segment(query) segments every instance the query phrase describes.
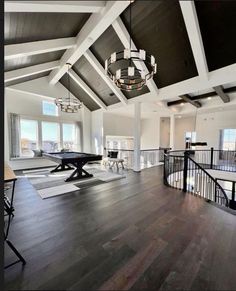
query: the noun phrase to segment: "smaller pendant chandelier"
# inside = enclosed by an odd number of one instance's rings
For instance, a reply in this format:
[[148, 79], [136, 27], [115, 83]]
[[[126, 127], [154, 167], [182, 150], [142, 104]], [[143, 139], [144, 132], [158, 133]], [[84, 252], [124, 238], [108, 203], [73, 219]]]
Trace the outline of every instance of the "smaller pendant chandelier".
[[[111, 54], [110, 58], [105, 61], [105, 72], [109, 77], [116, 85], [116, 86], [122, 90], [128, 91], [141, 90], [146, 84], [149, 79], [153, 78], [153, 75], [156, 74], [157, 66], [154, 55], [148, 55], [144, 49], [136, 50], [132, 50], [131, 47], [131, 0], [130, 3], [130, 29], [129, 27], [130, 41], [129, 48], [119, 52], [115, 52]], [[138, 62], [144, 62], [148, 70], [140, 69], [136, 68], [134, 64], [134, 63]], [[117, 66], [121, 67], [117, 69]], [[111, 73], [113, 72], [115, 71], [115, 74]]]
[[68, 65], [68, 69], [67, 73], [68, 81], [67, 83], [68, 87], [68, 97], [60, 97], [56, 98], [55, 103], [60, 109], [62, 112], [71, 113], [77, 113], [80, 108], [82, 107], [82, 103], [75, 97], [70, 95], [70, 81], [69, 70], [71, 66], [70, 62], [65, 64]]

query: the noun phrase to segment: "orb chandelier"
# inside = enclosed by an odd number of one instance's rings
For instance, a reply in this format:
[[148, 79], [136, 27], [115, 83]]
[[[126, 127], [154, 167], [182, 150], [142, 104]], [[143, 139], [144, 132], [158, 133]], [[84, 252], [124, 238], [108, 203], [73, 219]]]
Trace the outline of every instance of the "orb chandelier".
[[62, 112], [71, 113], [77, 113], [80, 108], [82, 107], [82, 103], [75, 97], [70, 95], [70, 81], [69, 70], [71, 66], [70, 62], [65, 64], [68, 65], [67, 77], [68, 93], [68, 97], [60, 97], [56, 98], [55, 103], [60, 109]]
[[[153, 78], [153, 76], [157, 71], [157, 66], [154, 55], [148, 55], [145, 50], [141, 49], [139, 50], [135, 50], [131, 49], [131, 0], [130, 2], [130, 10], [129, 33], [130, 37], [129, 48], [126, 48], [122, 51], [112, 53], [110, 57], [105, 61], [105, 71], [108, 76], [116, 85], [116, 86], [122, 90], [129, 91], [141, 90], [146, 84], [149, 79]], [[146, 66], [147, 69], [143, 68], [137, 68], [134, 64], [138, 62], [143, 62]]]

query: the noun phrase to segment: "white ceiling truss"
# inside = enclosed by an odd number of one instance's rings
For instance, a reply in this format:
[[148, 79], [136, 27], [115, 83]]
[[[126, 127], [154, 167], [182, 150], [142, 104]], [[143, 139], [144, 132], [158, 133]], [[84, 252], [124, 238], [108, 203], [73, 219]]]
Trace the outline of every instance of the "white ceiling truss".
[[[135, 102], [167, 100], [171, 98], [186, 94], [190, 94], [202, 90], [219, 86], [236, 81], [236, 64], [231, 65], [211, 72], [208, 71], [207, 63], [196, 11], [194, 1], [179, 1], [189, 39], [198, 73], [198, 76], [163, 88], [158, 88], [153, 80], [149, 80], [147, 84], [150, 92], [128, 100], [120, 89], [118, 89], [105, 73], [104, 66], [98, 61], [89, 48], [105, 31], [111, 24], [120, 39], [124, 47], [129, 47], [129, 33], [119, 15], [129, 6], [130, 1], [5, 1], [5, 12], [34, 12], [77, 13], [93, 13], [90, 17], [76, 37], [63, 38], [59, 39], [38, 41], [5, 46], [5, 60], [39, 54], [66, 49], [60, 60], [32, 66], [7, 72], [5, 72], [5, 83], [32, 75], [47, 71], [51, 71], [48, 77], [48, 82], [52, 85], [57, 83], [67, 71], [67, 62], [75, 64], [80, 57], [84, 56], [121, 102], [107, 107], [104, 103], [97, 95], [72, 69], [69, 73], [71, 78], [104, 110], [130, 104]], [[147, 70], [145, 63], [134, 62], [138, 69]], [[131, 41], [131, 45], [132, 49], [137, 49], [133, 41]]]
[[60, 68], [53, 70], [50, 74], [50, 84], [54, 84], [59, 81], [62, 76], [67, 72], [67, 67], [66, 63], [70, 63], [72, 65], [77, 61], [102, 34], [113, 22], [126, 8], [129, 4], [129, 1], [108, 1], [105, 8], [101, 12], [94, 14], [92, 14], [81, 30], [77, 36], [76, 47], [72, 49], [68, 49], [63, 55], [60, 62], [61, 63]]
[[50, 13], [48, 12], [59, 13], [97, 13], [101, 11], [105, 6], [105, 1], [23, 1], [17, 0], [19, 1], [5, 1], [4, 6], [5, 12], [43, 12]]
[[179, 1], [186, 27], [191, 46], [196, 65], [198, 72], [199, 76], [204, 79], [208, 79], [208, 68], [205, 53], [201, 34], [197, 16], [195, 5], [193, 1]]
[[11, 71], [5, 72], [4, 75], [4, 81], [5, 83], [11, 81], [19, 79], [44, 72], [52, 70], [59, 67], [60, 63], [59, 61], [51, 61], [53, 62], [49, 62], [32, 66], [27, 67]]
[[7, 60], [22, 57], [39, 54], [55, 51], [67, 49], [75, 47], [76, 43], [76, 38], [74, 37], [71, 37], [67, 38], [63, 38], [50, 40], [38, 41], [24, 43], [8, 45], [4, 46], [5, 60]]
[[87, 60], [93, 67], [104, 81], [105, 81], [108, 86], [112, 91], [119, 99], [123, 105], [126, 105], [128, 102], [127, 98], [125, 96], [119, 88], [114, 84], [110, 78], [106, 75], [104, 67], [102, 66], [90, 50], [87, 50], [84, 55]]

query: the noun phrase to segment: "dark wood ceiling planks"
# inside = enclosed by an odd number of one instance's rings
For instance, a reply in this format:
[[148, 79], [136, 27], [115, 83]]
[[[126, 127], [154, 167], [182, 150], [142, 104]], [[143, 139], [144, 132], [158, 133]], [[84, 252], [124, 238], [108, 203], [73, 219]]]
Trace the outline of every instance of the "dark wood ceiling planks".
[[220, 68], [226, 66], [236, 63], [236, 43], [235, 39], [236, 33], [236, 1], [195, 1], [195, 4], [201, 32], [208, 66], [209, 71], [215, 70]]
[[[99, 109], [100, 109], [99, 105], [94, 101], [71, 77], [70, 80], [70, 92], [82, 102], [83, 102], [88, 109], [92, 111]], [[67, 88], [68, 90], [68, 78], [66, 73], [60, 80], [61, 84]]]
[[66, 50], [60, 50], [62, 51], [57, 51], [46, 53], [28, 56], [17, 58], [11, 59], [4, 62], [4, 69], [5, 71], [9, 71], [18, 69], [26, 67], [44, 63], [53, 61], [58, 60], [60, 59], [65, 51]]
[[73, 68], [74, 70], [83, 80], [98, 96], [106, 105], [111, 105], [119, 102], [119, 100], [115, 95], [111, 96], [112, 92], [111, 90], [96, 71], [90, 64], [86, 59], [85, 57], [81, 57], [74, 65]]
[[[198, 75], [190, 44], [188, 37], [179, 3], [180, 2], [173, 0], [157, 1], [141, 1], [137, 0], [132, 4], [132, 21], [131, 36], [138, 49], [145, 49], [149, 54], [153, 54], [156, 58], [157, 62], [157, 73], [154, 77], [157, 87], [161, 88], [184, 80]], [[127, 28], [129, 27], [129, 7], [120, 16]]]
[[36, 41], [69, 37], [75, 37], [80, 30], [88, 19], [90, 14], [86, 13], [82, 14], [75, 13], [4, 13], [4, 41], [5, 45], [9, 44], [13, 44]]

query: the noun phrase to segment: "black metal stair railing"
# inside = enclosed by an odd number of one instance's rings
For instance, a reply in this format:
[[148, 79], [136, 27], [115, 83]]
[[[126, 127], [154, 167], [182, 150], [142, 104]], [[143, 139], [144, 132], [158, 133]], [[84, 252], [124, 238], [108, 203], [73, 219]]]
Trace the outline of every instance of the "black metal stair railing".
[[176, 152], [170, 152], [165, 154], [164, 165], [164, 183], [169, 186], [192, 194], [214, 202], [225, 207], [229, 207], [229, 200], [224, 190], [220, 184], [199, 164], [193, 159], [187, 151], [180, 151]]

